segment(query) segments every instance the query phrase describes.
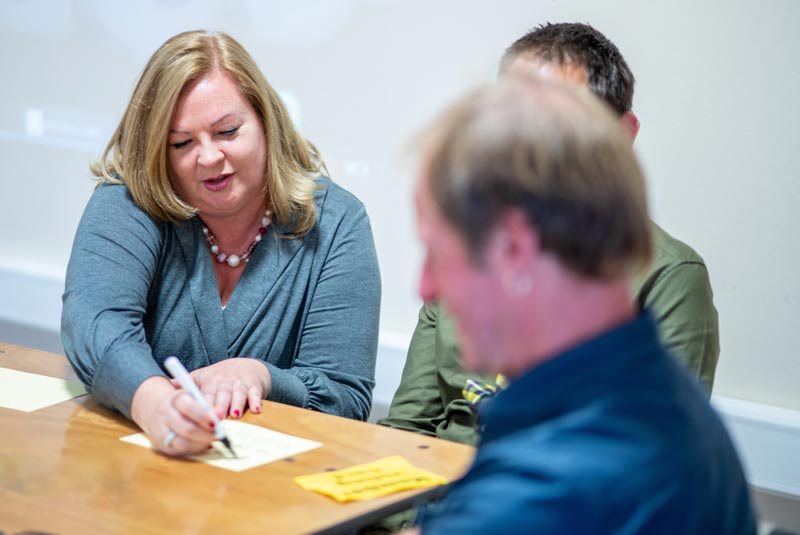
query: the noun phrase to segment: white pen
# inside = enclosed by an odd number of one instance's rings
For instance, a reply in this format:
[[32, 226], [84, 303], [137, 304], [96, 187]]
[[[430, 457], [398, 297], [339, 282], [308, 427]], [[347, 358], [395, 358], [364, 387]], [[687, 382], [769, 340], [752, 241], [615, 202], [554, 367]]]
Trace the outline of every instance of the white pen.
[[215, 423], [214, 433], [217, 439], [224, 444], [234, 457], [238, 457], [235, 453], [224, 429], [223, 425], [217, 416], [216, 411], [212, 408], [191, 377], [179, 359], [174, 356], [170, 356], [165, 360], [164, 365], [173, 378], [177, 380], [183, 389], [187, 391], [203, 408], [209, 410]]

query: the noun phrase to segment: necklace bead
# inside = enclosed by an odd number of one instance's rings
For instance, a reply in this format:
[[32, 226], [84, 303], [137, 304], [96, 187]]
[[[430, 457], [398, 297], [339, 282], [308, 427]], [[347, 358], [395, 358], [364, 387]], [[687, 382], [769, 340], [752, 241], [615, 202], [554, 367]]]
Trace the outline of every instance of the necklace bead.
[[253, 251], [258, 244], [262, 239], [262, 235], [264, 234], [271, 223], [272, 211], [268, 208], [261, 220], [261, 224], [256, 235], [246, 251], [240, 254], [227, 254], [221, 251], [216, 241], [216, 239], [205, 224], [201, 227], [210, 251], [218, 263], [225, 263], [233, 269], [248, 262]]

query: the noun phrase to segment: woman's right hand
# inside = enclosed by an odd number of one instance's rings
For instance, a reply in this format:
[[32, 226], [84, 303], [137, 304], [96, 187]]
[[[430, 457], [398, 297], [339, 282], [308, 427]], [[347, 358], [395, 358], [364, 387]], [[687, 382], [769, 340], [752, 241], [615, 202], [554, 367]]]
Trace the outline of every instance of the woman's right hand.
[[[158, 376], [147, 378], [134, 393], [131, 408], [131, 417], [149, 436], [154, 449], [170, 455], [187, 455], [206, 452], [216, 439], [214, 432], [214, 421], [209, 410], [203, 408], [184, 390], [175, 388], [168, 379]], [[217, 413], [218, 418], [224, 416]]]

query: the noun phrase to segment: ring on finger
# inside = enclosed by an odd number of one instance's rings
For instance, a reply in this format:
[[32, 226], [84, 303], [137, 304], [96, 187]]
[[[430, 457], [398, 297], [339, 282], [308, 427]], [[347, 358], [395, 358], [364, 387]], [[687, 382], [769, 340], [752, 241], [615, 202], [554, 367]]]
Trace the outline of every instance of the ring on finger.
[[175, 439], [177, 435], [174, 431], [170, 430], [166, 436], [163, 442], [163, 445], [165, 449], [169, 449], [171, 444], [174, 439]]

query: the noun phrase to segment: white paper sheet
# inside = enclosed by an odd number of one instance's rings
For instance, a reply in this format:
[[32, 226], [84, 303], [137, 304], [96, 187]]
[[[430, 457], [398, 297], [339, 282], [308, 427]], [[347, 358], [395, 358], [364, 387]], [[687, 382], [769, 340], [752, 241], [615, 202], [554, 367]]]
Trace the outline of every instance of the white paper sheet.
[[[248, 423], [232, 420], [225, 420], [224, 425], [230, 441], [238, 457], [234, 458], [221, 443], [215, 442], [214, 449], [204, 454], [188, 456], [188, 458], [221, 468], [237, 472], [265, 464], [311, 450], [320, 447], [321, 443], [278, 432]], [[152, 444], [148, 436], [143, 432], [119, 438], [123, 441], [152, 449]]]
[[76, 381], [69, 381], [26, 372], [19, 371], [6, 368], [0, 368], [0, 406], [26, 412], [31, 412], [58, 403], [62, 402], [87, 393], [82, 384]]

